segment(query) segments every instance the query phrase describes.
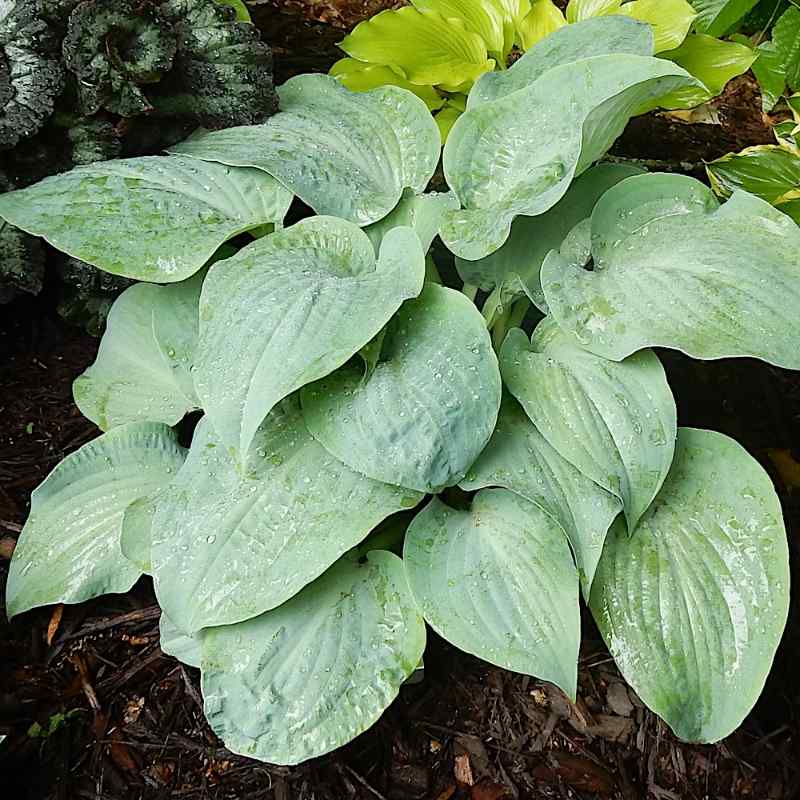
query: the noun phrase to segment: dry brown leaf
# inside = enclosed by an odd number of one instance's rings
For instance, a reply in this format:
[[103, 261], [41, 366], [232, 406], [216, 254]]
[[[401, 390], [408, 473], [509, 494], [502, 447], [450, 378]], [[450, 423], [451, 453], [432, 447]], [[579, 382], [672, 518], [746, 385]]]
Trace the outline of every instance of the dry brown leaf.
[[48, 646], [50, 646], [57, 631], [63, 615], [64, 608], [64, 604], [57, 604], [53, 610], [48, 626], [46, 639]]
[[472, 787], [470, 793], [470, 800], [503, 800], [503, 798], [508, 798], [512, 796], [510, 790], [504, 785], [485, 779]]
[[454, 774], [457, 782], [469, 786], [474, 786], [474, 779], [472, 773], [469, 756], [466, 754], [455, 756]]

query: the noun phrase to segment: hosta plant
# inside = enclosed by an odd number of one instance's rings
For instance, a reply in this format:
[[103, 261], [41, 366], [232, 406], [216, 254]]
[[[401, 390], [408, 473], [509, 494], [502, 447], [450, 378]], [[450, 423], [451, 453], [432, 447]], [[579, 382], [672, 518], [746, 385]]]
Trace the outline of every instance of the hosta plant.
[[[787, 368], [800, 368], [800, 227], [751, 193], [736, 191], [723, 205], [697, 180], [599, 162], [632, 113], [652, 99], [697, 83], [672, 61], [654, 58], [650, 27], [622, 16], [574, 23], [545, 38], [507, 71], [480, 76], [442, 154], [450, 193], [425, 192], [440, 157], [440, 134], [423, 101], [399, 86], [353, 94], [329, 75], [298, 75], [279, 88], [281, 111], [264, 124], [196, 134], [166, 155], [93, 164], [0, 197], [1, 217], [104, 271], [139, 280], [114, 303], [96, 361], [74, 384], [75, 403], [104, 433], [63, 460], [37, 489], [10, 567], [6, 607], [11, 617], [45, 603], [77, 603], [104, 592], [125, 592], [144, 572], [151, 575], [162, 610], [162, 649], [201, 670], [206, 716], [229, 749], [267, 761], [292, 764], [341, 746], [374, 723], [421, 661], [428, 624], [446, 640], [494, 664], [548, 680], [575, 698], [582, 596], [624, 675], [639, 696], [685, 740], [715, 741], [739, 725], [761, 692], [788, 614], [788, 553], [779, 504], [767, 474], [742, 447], [718, 432], [677, 427], [675, 402], [654, 346], [676, 348], [700, 359], [752, 355]], [[425, 257], [437, 233], [458, 258], [462, 281], [445, 261]], [[282, 224], [294, 196], [296, 223]]]

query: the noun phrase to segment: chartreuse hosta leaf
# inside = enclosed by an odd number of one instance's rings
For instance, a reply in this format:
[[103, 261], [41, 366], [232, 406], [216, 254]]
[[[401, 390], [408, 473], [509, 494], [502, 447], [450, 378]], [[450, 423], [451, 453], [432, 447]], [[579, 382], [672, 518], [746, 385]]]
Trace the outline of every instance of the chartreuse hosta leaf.
[[499, 666], [554, 682], [571, 697], [575, 698], [580, 627], [578, 577], [565, 533], [556, 522], [533, 503], [505, 489], [482, 489], [473, 499], [469, 510], [455, 510], [435, 497], [416, 517], [407, 531], [403, 554], [411, 590], [429, 625], [452, 644]]
[[643, 347], [668, 346], [699, 358], [754, 356], [783, 367], [800, 368], [800, 321], [796, 312], [800, 304], [800, 229], [791, 219], [755, 196], [738, 191], [721, 207], [710, 190], [698, 181], [681, 175], [651, 174], [628, 178], [609, 190], [595, 206], [591, 223], [593, 271], [586, 271], [584, 264], [554, 252], [547, 257], [541, 275], [548, 308], [559, 325], [587, 349], [606, 358], [621, 359]]
[[739, 725], [760, 694], [787, 619], [789, 576], [787, 543], [779, 503], [767, 474], [739, 445], [720, 433], [683, 428], [679, 430], [674, 463], [659, 495], [632, 538], [619, 531], [610, 534], [592, 588], [591, 609], [610, 650], [627, 681], [647, 705], [662, 717], [681, 739], [692, 741], [714, 742], [728, 735]]
[[587, 598], [608, 529], [622, 509], [620, 500], [585, 476], [553, 448], [526, 415], [516, 400], [506, 394], [503, 399], [496, 428], [488, 444], [459, 486], [468, 491], [491, 487], [504, 487], [534, 503], [560, 525], [572, 546], [584, 593]]
[[494, 68], [496, 62], [488, 57], [486, 43], [459, 18], [447, 18], [433, 9], [420, 10], [412, 7], [404, 7], [396, 10], [386, 10], [359, 24], [339, 45], [348, 55], [358, 60], [394, 67], [413, 84], [436, 85], [447, 91], [459, 91], [465, 83], [468, 87], [480, 75]]
[[328, 752], [344, 744], [374, 724], [397, 695], [400, 687], [418, 665], [425, 646], [425, 625], [409, 590], [401, 559], [386, 551], [372, 551], [363, 565], [353, 558], [342, 558], [328, 572], [277, 609], [241, 624], [208, 629], [202, 633], [201, 668], [205, 713], [212, 728], [231, 751], [277, 764], [294, 764]]
[[397, 511], [415, 506], [422, 495], [364, 477], [340, 462], [311, 437], [304, 425], [296, 396], [277, 406], [259, 428], [244, 472], [237, 466], [206, 417], [199, 423], [187, 461], [167, 493], [158, 499], [152, 526], [152, 562], [157, 598], [169, 617], [183, 631], [191, 634], [206, 626], [223, 625], [249, 619], [288, 600], [361, 540], [384, 518]]
[[175, 658], [183, 663], [196, 668], [200, 668], [201, 654], [201, 647], [199, 637], [183, 634], [162, 611], [159, 623], [159, 644], [162, 652]]
[[654, 39], [654, 49], [657, 54], [678, 47], [685, 39], [697, 15], [695, 9], [685, 0], [634, 0], [619, 7], [618, 13], [627, 15], [633, 18], [650, 24], [653, 29]]
[[527, 51], [540, 41], [566, 24], [565, 16], [552, 0], [533, 0], [530, 11], [519, 24], [519, 29], [522, 47]]
[[[507, 52], [506, 44], [508, 27], [503, 8], [492, 0], [477, 3], [472, 0], [411, 0], [412, 5], [420, 11], [435, 11], [448, 20], [456, 19], [461, 21], [467, 29], [479, 35], [483, 41], [488, 52], [498, 61], [504, 62]], [[513, 43], [513, 23], [512, 23], [508, 50]]]
[[185, 454], [171, 429], [160, 423], [137, 422], [116, 428], [83, 446], [60, 462], [32, 494], [30, 515], [19, 538], [10, 566], [6, 595], [7, 611], [10, 617], [32, 608], [53, 603], [78, 603], [104, 593], [127, 591], [142, 573], [123, 556], [120, 547], [120, 529], [124, 511], [130, 503], [168, 484], [183, 462]]
[[58, 249], [113, 274], [160, 283], [178, 282], [192, 275], [205, 264], [221, 244], [237, 234], [262, 225], [282, 222], [293, 195], [274, 179], [258, 170], [240, 169], [179, 156], [150, 156], [95, 163], [47, 178], [27, 188], [0, 195], [0, 216], [28, 233], [42, 237]]
[[302, 390], [301, 395], [305, 422], [314, 437], [330, 452], [353, 468], [375, 479], [424, 492], [435, 492], [458, 482], [483, 449], [495, 426], [501, 397], [501, 381], [496, 359], [483, 318], [472, 303], [458, 291], [428, 283], [418, 299], [406, 302], [388, 326], [379, 360], [371, 374], [365, 376], [362, 365], [355, 362]]
[[[619, 54], [586, 58], [549, 69], [529, 86], [490, 102], [470, 104], [451, 130], [444, 150], [443, 161], [445, 176], [463, 208], [446, 214], [439, 234], [456, 256], [473, 261], [497, 250], [508, 238], [512, 221], [517, 215], [534, 216], [547, 211], [562, 198], [574, 177], [603, 155], [624, 128], [629, 118], [643, 105], [675, 89], [696, 83], [684, 70], [668, 60], [646, 56]], [[650, 35], [647, 26], [624, 17], [612, 17], [621, 26], [643, 27]], [[580, 27], [576, 25], [562, 28], [540, 44]], [[518, 64], [538, 51], [535, 46]], [[516, 66], [504, 74], [512, 75]]]
[[672, 460], [677, 425], [675, 404], [662, 367], [654, 353], [643, 351], [621, 362], [608, 361], [577, 346], [549, 317], [539, 324], [530, 343], [521, 329], [511, 330], [502, 346], [500, 360], [504, 383], [551, 446], [585, 475], [621, 499], [631, 532], [661, 487]]
[[566, 12], [566, 18], [568, 23], [576, 23], [590, 18], [617, 13], [622, 5], [622, 0], [569, 0]]
[[199, 273], [188, 280], [164, 286], [142, 283], [130, 287], [119, 296], [111, 308], [95, 362], [73, 384], [73, 393], [76, 404], [83, 414], [104, 430], [129, 422], [140, 420], [158, 421], [173, 425], [198, 404], [190, 372], [194, 359], [198, 327], [198, 303], [204, 275]]
[[[440, 145], [438, 129], [423, 101], [403, 89], [387, 86], [361, 93], [351, 92], [332, 76], [307, 74], [294, 77], [278, 88], [281, 112], [269, 118], [264, 124], [201, 132], [173, 147], [170, 151], [203, 160], [231, 165], [256, 167], [274, 176], [318, 213], [339, 216], [361, 226], [380, 220], [395, 207], [405, 187], [424, 192], [438, 162]], [[405, 47], [409, 38], [404, 34]]]
[[251, 243], [232, 258], [211, 266], [204, 283], [200, 303], [200, 330], [194, 375], [197, 392], [225, 446], [237, 450], [242, 461], [262, 420], [277, 402], [308, 382], [323, 377], [344, 363], [380, 331], [404, 300], [419, 295], [424, 277], [424, 256], [417, 235], [407, 227], [394, 228], [383, 239], [377, 259], [368, 235], [351, 223], [331, 217], [312, 217]]
[[517, 296], [524, 293], [542, 310], [546, 310], [540, 279], [541, 266], [550, 251], [559, 248], [569, 233], [577, 224], [590, 217], [594, 206], [605, 191], [623, 179], [642, 172], [638, 167], [618, 164], [601, 164], [590, 169], [574, 181], [562, 199], [549, 211], [534, 217], [518, 217], [512, 224], [510, 237], [501, 248], [482, 259], [472, 262], [457, 258], [456, 264], [460, 277], [466, 282], [487, 291], [502, 286], [504, 296]]
[[711, 36], [720, 36], [728, 32], [759, 0], [692, 0], [692, 4], [698, 12], [698, 17], [696, 25], [698, 30]]

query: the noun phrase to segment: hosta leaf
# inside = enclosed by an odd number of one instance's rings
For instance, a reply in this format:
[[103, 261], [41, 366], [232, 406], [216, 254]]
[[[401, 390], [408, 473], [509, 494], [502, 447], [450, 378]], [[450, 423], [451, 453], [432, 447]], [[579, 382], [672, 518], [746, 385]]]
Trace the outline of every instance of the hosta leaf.
[[152, 523], [156, 508], [156, 502], [161, 490], [153, 494], [141, 497], [131, 503], [124, 511], [120, 532], [120, 545], [123, 555], [144, 574], [152, 574], [151, 557]]
[[738, 189], [742, 189], [772, 204], [778, 203], [787, 194], [795, 192], [800, 196], [800, 154], [788, 148], [775, 145], [763, 145], [747, 148], [739, 153], [728, 154], [705, 165], [715, 193], [723, 197], [728, 197]]
[[600, 164], [588, 170], [574, 181], [562, 199], [549, 211], [534, 217], [518, 217], [512, 224], [510, 236], [501, 248], [477, 262], [456, 258], [456, 266], [462, 280], [489, 292], [497, 286], [505, 287], [506, 295], [514, 296], [524, 292], [540, 309], [546, 310], [540, 279], [541, 267], [550, 250], [559, 249], [565, 238], [577, 224], [590, 217], [594, 206], [605, 191], [623, 179], [642, 172], [640, 168], [619, 164]]
[[552, 447], [528, 418], [518, 402], [508, 395], [504, 395], [496, 428], [487, 446], [459, 485], [468, 491], [491, 487], [504, 487], [534, 503], [562, 527], [572, 546], [584, 593], [587, 597], [609, 527], [622, 509], [620, 501], [584, 475]]
[[292, 195], [271, 177], [258, 170], [233, 168], [184, 157], [151, 156], [90, 164], [45, 179], [27, 188], [0, 195], [0, 216], [30, 234], [43, 237], [57, 249], [113, 274], [160, 283], [179, 282], [199, 271], [222, 243], [239, 233], [264, 224], [281, 222], [290, 204]]
[[425, 626], [409, 590], [401, 559], [386, 551], [372, 551], [364, 565], [346, 557], [283, 606], [247, 622], [205, 631], [202, 636], [202, 683], [206, 718], [231, 751], [277, 764], [294, 764], [330, 751], [346, 743], [375, 723], [399, 692], [399, 688], [418, 665], [425, 646]]
[[187, 461], [167, 493], [158, 502], [152, 528], [152, 561], [157, 597], [169, 617], [183, 632], [192, 633], [204, 627], [239, 622], [282, 604], [323, 572], [344, 553], [364, 539], [376, 524], [396, 511], [412, 507], [422, 498], [416, 493], [368, 479], [336, 460], [306, 431], [296, 396], [277, 406], [259, 428], [245, 471], [240, 470], [206, 418], [199, 423]]
[[773, 30], [773, 41], [782, 60], [788, 85], [794, 91], [800, 91], [800, 8], [790, 6], [781, 16], [776, 23]]
[[439, 85], [446, 90], [456, 90], [464, 83], [471, 84], [478, 76], [494, 68], [494, 61], [488, 58], [486, 44], [478, 34], [468, 29], [462, 20], [445, 17], [433, 10], [421, 11], [411, 6], [394, 10], [386, 10], [359, 24], [339, 45], [347, 54], [359, 60], [398, 68], [411, 83], [425, 85]]
[[420, 11], [436, 11], [444, 18], [459, 20], [469, 30], [479, 35], [483, 41], [488, 52], [499, 60], [505, 58], [505, 21], [503, 11], [500, 6], [491, 1], [478, 3], [473, 0], [411, 0], [412, 5]]
[[620, 359], [644, 347], [661, 346], [677, 349], [698, 358], [754, 356], [780, 366], [800, 369], [800, 322], [795, 311], [800, 305], [800, 229], [793, 221], [760, 199], [739, 190], [721, 208], [710, 190], [698, 181], [681, 175], [653, 174], [631, 177], [609, 190], [593, 210], [592, 225], [593, 272], [555, 252], [548, 256], [542, 270], [542, 283], [549, 308], [557, 323], [586, 348], [607, 358]]
[[73, 384], [73, 393], [76, 404], [83, 414], [104, 430], [132, 421], [147, 420], [174, 425], [189, 411], [199, 406], [190, 372], [194, 359], [198, 325], [198, 305], [203, 276], [199, 274], [185, 281], [165, 286], [141, 283], [126, 289], [117, 299], [110, 310], [96, 360]]
[[569, 0], [566, 13], [566, 19], [570, 24], [578, 22], [594, 17], [618, 13], [623, 0]]
[[269, 410], [284, 396], [340, 367], [382, 328], [403, 301], [420, 293], [424, 276], [424, 258], [417, 235], [408, 228], [395, 228], [384, 237], [377, 261], [369, 237], [353, 224], [330, 217], [313, 217], [251, 243], [231, 259], [211, 266], [203, 286], [200, 307], [200, 335], [194, 375], [198, 395], [226, 446], [236, 448], [244, 459], [254, 434]]
[[159, 623], [159, 644], [162, 652], [177, 659], [183, 663], [192, 667], [199, 668], [201, 659], [201, 647], [199, 638], [182, 633], [162, 611]]
[[721, 36], [726, 33], [755, 6], [758, 0], [692, 0], [692, 4], [699, 14], [696, 24], [698, 30], [713, 37]]
[[78, 603], [104, 593], [127, 591], [142, 573], [123, 556], [120, 547], [120, 530], [124, 511], [130, 503], [167, 484], [183, 462], [185, 451], [178, 445], [174, 433], [164, 424], [139, 422], [116, 428], [83, 446], [60, 462], [31, 495], [31, 512], [18, 541], [10, 566], [6, 594], [7, 612], [10, 618], [31, 608], [54, 603]]
[[498, 666], [552, 681], [571, 697], [575, 698], [580, 627], [578, 600], [578, 578], [566, 537], [558, 524], [533, 503], [505, 489], [484, 489], [474, 497], [470, 510], [454, 510], [435, 497], [409, 526], [404, 547], [404, 560], [412, 592], [430, 626], [452, 644]]
[[619, 13], [625, 14], [635, 19], [646, 22], [652, 26], [654, 35], [654, 51], [658, 53], [676, 48], [684, 41], [697, 15], [695, 9], [685, 0], [633, 0], [633, 2], [626, 3], [619, 8]]
[[764, 684], [787, 617], [789, 576], [787, 543], [778, 500], [766, 472], [736, 442], [717, 432], [680, 428], [673, 467], [654, 505], [631, 538], [618, 531], [609, 535], [592, 589], [591, 609], [612, 655], [628, 683], [648, 706], [661, 716], [680, 738], [691, 741], [714, 742], [734, 731], [754, 704]]
[[371, 478], [425, 492], [435, 492], [460, 480], [486, 444], [495, 425], [501, 397], [500, 374], [485, 323], [475, 306], [460, 292], [429, 283], [418, 299], [405, 303], [388, 327], [379, 361], [371, 375], [365, 377], [359, 364], [352, 364], [303, 390], [301, 395], [305, 421], [313, 436], [338, 458]]
[[[547, 211], [561, 199], [574, 178], [605, 153], [640, 106], [672, 90], [694, 82], [682, 69], [664, 59], [619, 54], [589, 58], [552, 68], [530, 86], [495, 101], [468, 108], [453, 127], [444, 149], [443, 162], [446, 180], [458, 197], [463, 209], [446, 214], [439, 236], [456, 255], [472, 261], [496, 251], [507, 240], [512, 222], [517, 215], [534, 216]], [[641, 25], [620, 16], [622, 23]]]
[[565, 18], [561, 10], [554, 4], [553, 0], [534, 0], [528, 13], [519, 24], [519, 30], [521, 38], [521, 43], [524, 49], [528, 50], [536, 44], [566, 24]]
[[449, 134], [454, 124], [464, 111], [453, 106], [449, 102], [435, 115], [434, 119], [439, 130], [442, 143], [446, 143]]
[[331, 76], [308, 74], [294, 77], [278, 88], [282, 112], [271, 117], [263, 124], [199, 133], [173, 148], [172, 152], [232, 165], [257, 167], [273, 175], [319, 214], [337, 215], [361, 226], [380, 220], [397, 204], [405, 186], [419, 192], [424, 190], [438, 162], [440, 147], [438, 130], [423, 102], [412, 94], [394, 86], [386, 86], [364, 93], [352, 93]]
[[672, 458], [676, 432], [676, 409], [662, 366], [652, 351], [641, 352], [622, 362], [612, 362], [594, 355], [576, 345], [549, 317], [538, 325], [530, 343], [519, 328], [510, 332], [501, 349], [501, 369], [505, 384], [552, 447], [588, 477], [621, 499], [630, 531], [634, 530], [639, 519], [655, 497], [668, 471]]

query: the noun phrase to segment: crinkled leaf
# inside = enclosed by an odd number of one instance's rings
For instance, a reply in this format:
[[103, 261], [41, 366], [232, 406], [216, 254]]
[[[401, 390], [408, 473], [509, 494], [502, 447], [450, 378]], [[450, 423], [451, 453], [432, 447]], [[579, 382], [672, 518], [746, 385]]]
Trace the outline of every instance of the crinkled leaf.
[[257, 167], [273, 175], [318, 213], [339, 216], [362, 226], [377, 221], [394, 208], [406, 187], [422, 193], [431, 177], [439, 159], [440, 141], [438, 130], [425, 104], [411, 93], [394, 86], [386, 86], [363, 93], [350, 92], [332, 76], [308, 74], [292, 78], [279, 88], [282, 110], [262, 125], [231, 128], [212, 132], [201, 132], [172, 148], [173, 152], [232, 165]]
[[235, 257], [211, 266], [204, 283], [200, 306], [200, 334], [194, 376], [197, 392], [225, 446], [234, 448], [243, 459], [262, 420], [277, 402], [307, 383], [318, 379], [338, 368], [376, 335], [405, 300], [420, 294], [424, 275], [424, 258], [417, 235], [409, 228], [395, 228], [384, 237], [377, 260], [368, 236], [351, 223], [331, 217], [313, 217], [258, 240], [242, 249]]
[[346, 743], [375, 723], [399, 692], [400, 687], [418, 665], [425, 646], [425, 626], [409, 590], [401, 559], [386, 551], [372, 551], [364, 565], [348, 558], [340, 560], [327, 573], [279, 608], [244, 623], [206, 630], [202, 635], [202, 684], [206, 716], [211, 726], [231, 751], [277, 764], [294, 764], [330, 751]]
[[661, 486], [671, 464], [676, 432], [676, 409], [663, 369], [654, 353], [645, 350], [621, 362], [608, 361], [576, 346], [550, 317], [538, 325], [530, 343], [520, 329], [511, 330], [502, 346], [500, 360], [504, 383], [551, 446], [585, 475], [621, 499], [631, 532]]
[[55, 603], [77, 603], [105, 593], [127, 591], [142, 573], [123, 556], [120, 547], [120, 530], [124, 511], [130, 503], [167, 484], [184, 461], [185, 451], [177, 443], [174, 433], [165, 424], [140, 422], [116, 428], [83, 446], [60, 462], [31, 495], [31, 512], [18, 541], [10, 566], [6, 594], [7, 613], [11, 617], [35, 607]]
[[754, 356], [780, 366], [800, 369], [800, 323], [796, 311], [800, 304], [800, 229], [791, 219], [758, 198], [738, 190], [721, 208], [710, 189], [688, 176], [651, 174], [629, 178], [607, 191], [595, 208], [591, 221], [593, 272], [557, 253], [550, 253], [542, 269], [542, 284], [549, 309], [559, 325], [586, 348], [606, 358], [621, 359], [643, 347], [658, 346], [674, 348], [698, 358]]
[[178, 282], [194, 274], [228, 238], [261, 224], [281, 222], [293, 198], [276, 180], [259, 170], [234, 168], [180, 156], [152, 156], [95, 163], [47, 178], [31, 187], [0, 195], [0, 217], [33, 235], [41, 236], [58, 249], [113, 274], [161, 283]]
[[[676, 88], [695, 83], [681, 68], [663, 59], [625, 54], [588, 58], [553, 68], [527, 88], [490, 103], [469, 107], [452, 129], [443, 152], [443, 166], [448, 183], [458, 197], [463, 209], [446, 214], [440, 235], [450, 249], [459, 257], [475, 261], [495, 251], [507, 240], [512, 222], [517, 215], [534, 216], [551, 209], [563, 196], [574, 177], [602, 156], [622, 131], [628, 120], [642, 105]], [[642, 25], [619, 16], [619, 20], [630, 25]]]
[[758, 0], [691, 0], [694, 7], [698, 13], [696, 24], [697, 30], [712, 37], [720, 36], [726, 33], [755, 6]]
[[198, 328], [198, 305], [203, 276], [199, 274], [185, 281], [165, 286], [142, 283], [127, 288], [112, 305], [95, 362], [73, 382], [73, 396], [80, 411], [103, 430], [137, 420], [159, 421], [174, 426], [189, 410], [199, 407], [190, 372], [194, 362]]
[[459, 486], [468, 491], [491, 487], [504, 487], [532, 502], [558, 523], [566, 534], [572, 547], [584, 592], [587, 598], [606, 535], [612, 523], [622, 509], [620, 501], [584, 475], [551, 446], [527, 416], [517, 401], [508, 395], [504, 395], [496, 428], [488, 444]]
[[605, 191], [623, 179], [642, 172], [640, 168], [619, 164], [600, 164], [588, 170], [574, 181], [562, 199], [549, 211], [534, 217], [518, 217], [512, 224], [510, 236], [500, 249], [476, 262], [456, 258], [456, 266], [462, 280], [486, 291], [501, 287], [505, 296], [514, 297], [523, 293], [542, 310], [547, 311], [540, 279], [541, 266], [549, 252], [560, 247], [571, 230], [582, 221], [589, 218], [596, 203]]
[[658, 53], [676, 48], [684, 41], [697, 15], [696, 11], [687, 0], [633, 0], [633, 2], [626, 3], [619, 8], [619, 13], [628, 15], [635, 19], [646, 22], [652, 26], [654, 35], [654, 51]]
[[171, 621], [167, 615], [162, 612], [159, 622], [159, 644], [162, 652], [177, 659], [183, 663], [192, 667], [199, 668], [201, 661], [201, 646], [199, 637], [186, 635], [179, 630]]
[[505, 489], [483, 489], [474, 497], [470, 510], [454, 510], [435, 497], [409, 526], [404, 547], [404, 560], [411, 590], [427, 622], [447, 641], [495, 665], [551, 681], [574, 699], [576, 691], [580, 620], [578, 601], [578, 578], [566, 537], [558, 524], [533, 503]]
[[0, 220], [0, 303], [5, 302], [4, 298], [10, 299], [20, 290], [34, 295], [40, 292], [43, 285], [45, 270], [45, 253], [40, 240], [29, 235], [5, 221]]
[[609, 535], [592, 589], [591, 609], [612, 655], [628, 683], [651, 709], [664, 718], [676, 734], [684, 740], [714, 742], [735, 731], [760, 695], [786, 622], [789, 596], [788, 550], [780, 505], [768, 475], [739, 444], [717, 432], [680, 428], [673, 467], [657, 499], [632, 538], [618, 530]]
[[788, 148], [776, 145], [763, 145], [747, 148], [739, 153], [728, 154], [706, 165], [706, 169], [716, 194], [723, 197], [728, 197], [738, 189], [742, 189], [761, 198], [771, 204], [778, 204], [786, 195], [800, 197], [800, 154]]
[[487, 442], [495, 425], [501, 397], [501, 383], [497, 362], [483, 318], [472, 303], [460, 292], [428, 283], [419, 298], [405, 303], [390, 323], [382, 346], [381, 359], [367, 378], [358, 364], [352, 364], [303, 390], [301, 394], [306, 425], [317, 440], [344, 463], [375, 479], [424, 492], [434, 492], [459, 482]]
[[366, 478], [337, 460], [312, 438], [304, 426], [297, 398], [291, 398], [275, 408], [257, 432], [246, 470], [241, 471], [206, 417], [199, 423], [187, 461], [167, 493], [159, 499], [152, 527], [152, 562], [157, 598], [173, 622], [184, 632], [193, 633], [206, 626], [225, 625], [248, 619], [280, 605], [321, 574], [344, 553], [364, 539], [376, 524], [392, 513], [415, 506], [422, 495]]
[[411, 83], [425, 85], [439, 85], [444, 89], [457, 91], [464, 83], [471, 84], [481, 74], [494, 68], [494, 60], [487, 58], [487, 46], [481, 36], [469, 29], [461, 19], [446, 18], [436, 11], [406, 7], [395, 10], [386, 10], [359, 24], [339, 45], [347, 54], [359, 60], [398, 68]]
[[555, 31], [567, 24], [563, 12], [554, 4], [553, 0], [534, 0], [528, 13], [519, 24], [519, 30], [523, 49], [528, 50]]
[[794, 91], [800, 91], [800, 7], [790, 7], [783, 13], [774, 26], [772, 34], [774, 44], [782, 61], [788, 85]]

